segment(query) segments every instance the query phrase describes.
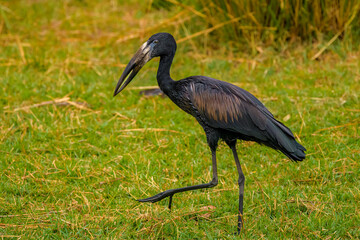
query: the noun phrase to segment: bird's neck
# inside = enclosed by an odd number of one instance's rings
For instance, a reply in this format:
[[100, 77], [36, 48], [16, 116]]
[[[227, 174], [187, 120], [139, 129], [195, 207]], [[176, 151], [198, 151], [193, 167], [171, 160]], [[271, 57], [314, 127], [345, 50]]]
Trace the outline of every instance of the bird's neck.
[[174, 56], [174, 54], [170, 54], [172, 55], [161, 56], [160, 58], [159, 69], [158, 67], [157, 78], [158, 84], [161, 90], [166, 94], [170, 91], [171, 91], [174, 81], [175, 82], [170, 76], [170, 69]]

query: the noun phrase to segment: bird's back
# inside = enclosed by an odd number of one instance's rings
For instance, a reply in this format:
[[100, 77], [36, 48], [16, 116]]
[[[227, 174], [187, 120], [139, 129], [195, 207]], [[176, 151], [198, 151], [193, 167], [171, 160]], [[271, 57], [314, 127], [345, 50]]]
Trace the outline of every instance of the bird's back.
[[168, 96], [182, 109], [195, 117], [201, 124], [221, 132], [222, 134], [234, 136], [238, 139], [255, 141], [282, 152], [291, 159], [295, 161], [302, 161], [305, 157], [305, 153], [306, 149], [296, 141], [293, 134], [290, 129], [276, 119], [270, 112], [257, 98], [247, 91], [232, 84], [207, 77], [201, 76], [193, 76], [176, 82], [174, 92]]

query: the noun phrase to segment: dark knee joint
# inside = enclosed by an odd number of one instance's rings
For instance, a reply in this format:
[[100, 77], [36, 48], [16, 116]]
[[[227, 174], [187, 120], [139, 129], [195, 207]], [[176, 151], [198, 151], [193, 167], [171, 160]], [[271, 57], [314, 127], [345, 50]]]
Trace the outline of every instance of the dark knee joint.
[[238, 184], [241, 185], [245, 183], [245, 177], [243, 174], [239, 176], [238, 180]]
[[213, 178], [211, 182], [210, 183], [211, 187], [213, 187], [217, 185], [218, 185], [218, 178]]

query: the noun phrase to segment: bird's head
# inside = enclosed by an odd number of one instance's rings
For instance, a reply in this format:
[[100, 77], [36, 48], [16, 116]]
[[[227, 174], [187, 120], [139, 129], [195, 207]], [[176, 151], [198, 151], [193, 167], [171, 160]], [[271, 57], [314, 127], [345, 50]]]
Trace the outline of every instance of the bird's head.
[[114, 96], [121, 92], [131, 81], [145, 64], [153, 58], [156, 57], [160, 57], [170, 55], [174, 55], [176, 50], [176, 44], [175, 40], [171, 34], [167, 33], [157, 33], [150, 37], [138, 50], [127, 65], [118, 82], [114, 92]]

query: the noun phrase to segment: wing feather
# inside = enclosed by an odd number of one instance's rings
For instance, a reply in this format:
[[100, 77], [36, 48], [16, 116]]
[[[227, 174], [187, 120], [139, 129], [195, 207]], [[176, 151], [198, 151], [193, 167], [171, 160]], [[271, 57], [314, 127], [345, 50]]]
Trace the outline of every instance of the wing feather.
[[257, 98], [247, 91], [229, 83], [201, 76], [195, 76], [185, 80], [188, 90], [188, 97], [194, 109], [190, 112], [202, 122], [212, 128], [229, 131], [238, 134], [238, 138], [246, 140], [252, 140], [266, 145], [282, 152], [291, 159], [295, 161], [302, 161], [305, 157], [305, 153], [306, 149], [296, 141], [294, 136], [290, 129], [276, 119], [270, 112]]
[[251, 137], [255, 137], [261, 140], [265, 140], [265, 136], [261, 131], [265, 130], [267, 125], [268, 117], [273, 117], [271, 113], [266, 109], [264, 105], [252, 95], [246, 91], [231, 84], [224, 82], [207, 80], [206, 84], [197, 82], [190, 82], [191, 95], [190, 99], [197, 110], [201, 118], [211, 127], [224, 129], [242, 134]]

